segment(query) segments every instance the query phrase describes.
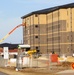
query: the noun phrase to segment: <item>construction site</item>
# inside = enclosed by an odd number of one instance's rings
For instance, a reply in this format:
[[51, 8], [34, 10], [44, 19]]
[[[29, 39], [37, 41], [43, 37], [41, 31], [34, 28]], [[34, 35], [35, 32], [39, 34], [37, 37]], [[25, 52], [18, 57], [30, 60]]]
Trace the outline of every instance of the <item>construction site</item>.
[[[8, 75], [41, 75], [65, 75], [61, 73], [68, 71], [69, 71], [74, 74], [74, 38], [73, 40], [74, 36], [74, 3], [70, 3], [70, 4], [63, 5], [50, 8], [36, 11], [34, 11], [21, 17], [22, 21], [22, 24], [20, 24], [15, 27], [0, 40], [0, 43], [1, 43], [9, 36], [18, 28], [22, 26], [23, 28], [23, 44], [0, 44], [0, 66], [0, 71], [6, 73]], [[68, 72], [66, 73], [70, 74]]]

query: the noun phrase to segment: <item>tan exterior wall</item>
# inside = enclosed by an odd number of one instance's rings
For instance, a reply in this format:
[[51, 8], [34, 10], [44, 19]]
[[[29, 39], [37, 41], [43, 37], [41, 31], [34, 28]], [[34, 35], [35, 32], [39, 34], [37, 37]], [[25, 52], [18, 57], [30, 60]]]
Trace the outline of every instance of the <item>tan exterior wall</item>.
[[53, 22], [54, 22], [58, 21], [58, 12], [59, 14], [58, 10], [56, 11], [54, 11], [53, 14]]
[[39, 15], [37, 14], [35, 15], [34, 16], [34, 25], [38, 24], [38, 19]]
[[74, 36], [74, 8], [63, 8], [65, 9], [61, 9], [48, 13], [47, 15], [45, 14], [34, 14], [24, 19], [22, 22], [27, 22], [26, 29], [24, 26], [23, 29], [23, 33], [24, 31], [23, 37], [24, 43], [29, 44], [31, 45], [31, 49], [37, 49], [41, 51], [39, 52], [45, 53], [49, 53], [53, 51], [59, 54], [60, 55], [65, 53], [67, 55], [71, 55], [73, 53], [74, 49], [74, 38], [73, 40]]
[[40, 15], [39, 16], [39, 24], [46, 24], [46, 15], [42, 14]]
[[74, 33], [74, 8], [72, 8], [72, 30]]

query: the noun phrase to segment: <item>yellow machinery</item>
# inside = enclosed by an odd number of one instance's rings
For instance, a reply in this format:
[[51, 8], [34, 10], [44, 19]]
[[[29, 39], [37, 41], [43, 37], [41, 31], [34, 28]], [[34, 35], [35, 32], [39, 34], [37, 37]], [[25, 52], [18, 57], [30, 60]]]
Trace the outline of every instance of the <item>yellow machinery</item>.
[[31, 50], [27, 51], [27, 54], [32, 54], [38, 52], [35, 50]]
[[[37, 50], [30, 50], [30, 45], [19, 45], [18, 48], [19, 51], [18, 52], [26, 55], [26, 54], [31, 55], [37, 52]], [[28, 49], [27, 51], [25, 50]], [[19, 49], [20, 49], [21, 50], [19, 50]], [[24, 50], [24, 51], [23, 52], [23, 50]]]

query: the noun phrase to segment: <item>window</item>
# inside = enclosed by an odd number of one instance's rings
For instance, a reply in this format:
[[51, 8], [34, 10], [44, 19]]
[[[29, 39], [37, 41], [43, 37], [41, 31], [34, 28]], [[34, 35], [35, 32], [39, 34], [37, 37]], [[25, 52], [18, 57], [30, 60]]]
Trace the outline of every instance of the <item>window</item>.
[[38, 25], [35, 25], [36, 28], [38, 28]]
[[39, 47], [37, 45], [36, 50], [38, 52], [40, 52]]
[[38, 46], [35, 48], [38, 49]]
[[38, 38], [38, 36], [35, 36], [35, 38]]
[[35, 14], [35, 17], [38, 17], [38, 14]]

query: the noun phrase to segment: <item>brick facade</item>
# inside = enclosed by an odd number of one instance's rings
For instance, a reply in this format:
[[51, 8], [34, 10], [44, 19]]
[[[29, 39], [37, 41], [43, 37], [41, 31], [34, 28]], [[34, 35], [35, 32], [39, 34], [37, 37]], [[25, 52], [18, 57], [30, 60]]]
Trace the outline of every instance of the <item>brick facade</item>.
[[74, 3], [70, 4], [69, 4], [55, 7], [51, 8], [38, 11], [34, 12], [31, 13], [22, 17], [22, 22], [25, 23], [26, 21], [26, 27], [23, 27], [23, 43], [25, 44], [29, 44], [31, 45], [31, 49], [37, 49], [41, 51], [39, 52], [45, 53], [49, 53], [53, 51], [58, 54], [61, 55], [61, 54], [72, 55], [72, 54], [74, 51], [74, 38], [73, 40], [74, 34]]

